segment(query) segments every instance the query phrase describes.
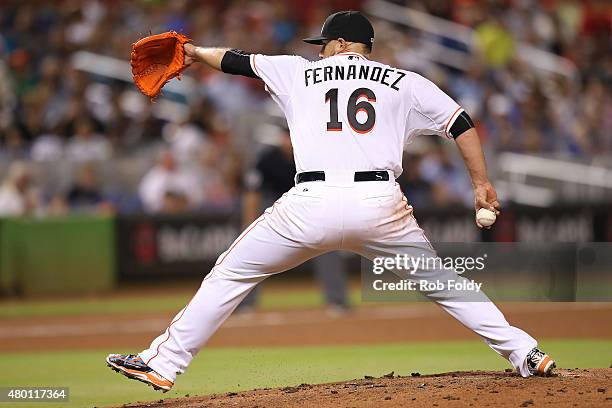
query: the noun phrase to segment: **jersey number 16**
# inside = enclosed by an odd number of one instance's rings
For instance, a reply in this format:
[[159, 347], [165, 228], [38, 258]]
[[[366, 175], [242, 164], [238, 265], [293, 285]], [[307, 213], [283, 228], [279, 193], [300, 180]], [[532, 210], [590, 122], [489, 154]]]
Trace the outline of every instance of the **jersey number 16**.
[[[370, 132], [375, 125], [376, 115], [374, 107], [370, 102], [376, 102], [376, 97], [373, 91], [367, 88], [358, 88], [350, 95], [347, 106], [347, 116], [349, 124], [354, 131], [362, 134]], [[330, 102], [330, 120], [327, 124], [327, 131], [342, 131], [342, 122], [339, 121], [338, 112], [338, 88], [331, 88], [325, 95], [325, 103]], [[365, 112], [367, 116], [366, 122], [360, 123], [357, 119], [357, 114], [361, 111]], [[364, 97], [368, 100], [357, 101]]]

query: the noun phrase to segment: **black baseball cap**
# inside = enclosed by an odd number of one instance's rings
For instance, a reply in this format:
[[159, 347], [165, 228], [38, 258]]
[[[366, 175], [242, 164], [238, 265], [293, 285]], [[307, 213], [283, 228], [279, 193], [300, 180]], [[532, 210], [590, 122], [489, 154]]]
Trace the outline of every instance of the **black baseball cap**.
[[334, 40], [342, 38], [348, 41], [362, 43], [372, 47], [374, 39], [374, 31], [371, 23], [363, 14], [358, 11], [340, 11], [329, 16], [325, 21], [319, 36], [303, 39], [304, 42], [319, 45], [323, 45], [325, 41]]

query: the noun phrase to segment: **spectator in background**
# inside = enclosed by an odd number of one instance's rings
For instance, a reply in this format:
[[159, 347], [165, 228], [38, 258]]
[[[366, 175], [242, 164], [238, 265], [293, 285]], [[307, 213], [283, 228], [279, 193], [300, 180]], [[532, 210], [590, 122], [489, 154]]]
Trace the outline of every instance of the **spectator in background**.
[[81, 165], [78, 170], [75, 182], [69, 190], [66, 196], [66, 200], [71, 210], [90, 212], [112, 212], [112, 207], [110, 202], [106, 200], [99, 185], [95, 166], [90, 161]]
[[122, 142], [123, 146], [130, 147], [141, 145], [145, 145], [157, 142], [162, 139], [162, 130], [165, 126], [166, 122], [158, 118], [153, 115], [153, 104], [145, 104], [142, 110], [136, 116], [131, 118], [125, 131]]
[[425, 180], [421, 175], [420, 168], [423, 157], [422, 152], [410, 150], [410, 152], [404, 153], [403, 164], [404, 169], [397, 181], [408, 200], [415, 209], [426, 208], [431, 205], [431, 191], [432, 187], [430, 183]]
[[581, 98], [579, 119], [576, 124], [574, 144], [578, 153], [584, 156], [589, 156], [594, 154], [599, 151], [603, 151], [612, 145], [612, 98], [610, 92], [606, 92], [606, 87], [610, 89], [610, 82], [606, 85], [603, 81], [594, 78], [589, 81]]
[[[129, 127], [132, 120], [126, 113], [122, 103], [122, 87], [118, 86], [109, 91], [110, 95], [98, 96], [97, 107], [97, 111], [93, 110], [97, 117], [104, 125], [106, 136], [114, 147], [118, 149], [126, 145], [126, 132]], [[104, 94], [104, 91], [99, 91], [99, 94]]]
[[200, 127], [186, 119], [177, 123], [167, 123], [163, 128], [162, 133], [164, 141], [169, 144], [173, 154], [180, 163], [187, 163], [193, 161], [197, 152], [206, 144], [206, 135]]
[[38, 192], [33, 185], [32, 180], [32, 169], [26, 162], [18, 161], [14, 161], [9, 167], [7, 175], [0, 188], [0, 216], [14, 216], [33, 215], [40, 206]]
[[432, 186], [431, 204], [440, 207], [458, 205], [468, 205], [473, 204], [473, 198], [465, 193], [470, 191], [470, 182], [468, 179], [461, 163], [454, 162], [446, 145], [434, 138], [434, 150], [424, 158], [420, 165], [420, 172], [424, 180]]
[[9, 126], [9, 127], [0, 132], [0, 140], [2, 144], [2, 150], [0, 150], [0, 159], [11, 161], [12, 160], [20, 160], [27, 159], [28, 155], [28, 147], [27, 142], [25, 139], [24, 133], [20, 127], [14, 126]]
[[466, 72], [459, 78], [454, 78], [449, 85], [449, 92], [456, 97], [458, 102], [465, 110], [469, 112], [471, 117], [475, 120], [479, 119], [483, 113], [483, 103], [485, 99], [485, 71], [480, 63], [473, 62], [468, 68]]
[[501, 16], [501, 10], [496, 10], [492, 12], [491, 18], [478, 25], [475, 31], [475, 40], [480, 52], [481, 52], [484, 60], [487, 65], [494, 68], [503, 66], [509, 62], [515, 53], [515, 43], [511, 33], [507, 28]]
[[7, 55], [4, 37], [0, 33], [0, 129], [7, 127], [11, 121], [16, 107], [17, 99], [14, 90], [14, 84], [11, 78], [9, 68], [6, 63]]
[[238, 208], [241, 189], [241, 182], [242, 156], [229, 147], [224, 148], [215, 144], [211, 144], [201, 150], [199, 161], [199, 169], [202, 176], [202, 185], [205, 190], [205, 197], [204, 206], [205, 210], [216, 211], [226, 211]]
[[45, 210], [45, 215], [54, 217], [65, 216], [69, 214], [70, 210], [65, 198], [63, 195], [58, 193], [51, 196], [47, 202]]
[[[152, 168], [144, 177], [141, 182], [139, 188], [139, 195], [146, 211], [150, 213], [159, 213], [169, 208], [173, 211], [178, 207], [188, 210], [192, 210], [200, 206], [203, 201], [203, 188], [197, 177], [189, 171], [183, 169], [178, 165], [175, 157], [172, 152], [168, 150], [164, 150], [160, 156], [157, 165]], [[176, 206], [177, 197], [186, 202]]]
[[[167, 109], [166, 102], [183, 100], [170, 92], [154, 105], [140, 95], [129, 82], [93, 75], [72, 64], [77, 51], [85, 51], [128, 62], [131, 42], [149, 31], [156, 33], [175, 28], [202, 43], [230, 43], [247, 50], [259, 49], [270, 55], [293, 52], [314, 60], [317, 54], [298, 39], [320, 31], [320, 21], [339, 3], [302, 1], [162, 1], [136, 2], [124, 0], [25, 1], [3, 0], [0, 15], [0, 162], [29, 159], [49, 162], [60, 160], [83, 162], [106, 159], [115, 153], [149, 161], [155, 159], [151, 153], [166, 136], [180, 164], [191, 161], [200, 187], [205, 193], [204, 211], [226, 210], [237, 204], [241, 190], [242, 158], [251, 156], [252, 124], [266, 114], [265, 91], [258, 80], [244, 78], [237, 80], [200, 66], [187, 73], [199, 82], [187, 100], [193, 111], [187, 121], [172, 119], [177, 110]], [[478, 52], [465, 53], [467, 63], [454, 68], [438, 62], [439, 47], [450, 43], [436, 36], [381, 20], [376, 21], [379, 36], [374, 52], [383, 62], [426, 75], [450, 92], [482, 127], [483, 142], [489, 152], [550, 153], [595, 161], [612, 151], [612, 111], [610, 35], [612, 25], [609, 1], [550, 0], [546, 1], [414, 0], [394, 2], [472, 27]], [[565, 76], [551, 83], [549, 73], [538, 79], [538, 70], [525, 60], [514, 58], [520, 41], [571, 60], [578, 69], [577, 77]], [[413, 197], [426, 196], [421, 170], [408, 174]], [[131, 180], [120, 187], [109, 185], [109, 190], [121, 191], [116, 201], [127, 202], [138, 194]], [[447, 166], [434, 155], [422, 151], [425, 170]], [[219, 113], [232, 120], [223, 130], [214, 124]], [[362, 1], [344, 0], [342, 8], [360, 8]], [[438, 198], [448, 193], [448, 185], [435, 183]], [[182, 190], [171, 190], [171, 208], [180, 208], [172, 194], [183, 195]], [[137, 181], [149, 164], [132, 168]], [[186, 208], [192, 208], [190, 194], [186, 194]], [[46, 191], [55, 189], [47, 184], [40, 186]]]
[[75, 126], [75, 134], [69, 142], [66, 149], [66, 155], [68, 159], [76, 162], [95, 161], [102, 161], [108, 159], [111, 153], [111, 149], [108, 140], [95, 132], [92, 119], [85, 117], [76, 120]]
[[166, 191], [164, 195], [162, 204], [161, 208], [159, 212], [163, 214], [171, 215], [184, 213], [189, 211], [189, 201], [185, 194], [181, 192], [170, 191]]
[[202, 173], [206, 176], [204, 182], [206, 193], [206, 208], [213, 210], [226, 210], [238, 207], [243, 185], [243, 156], [234, 145], [236, 137], [232, 126], [217, 113], [210, 122], [209, 142], [202, 151], [199, 158]]
[[61, 136], [61, 131], [60, 126], [56, 126], [44, 132], [33, 142], [31, 149], [31, 159], [35, 161], [54, 161], [62, 159], [64, 152], [64, 142]]

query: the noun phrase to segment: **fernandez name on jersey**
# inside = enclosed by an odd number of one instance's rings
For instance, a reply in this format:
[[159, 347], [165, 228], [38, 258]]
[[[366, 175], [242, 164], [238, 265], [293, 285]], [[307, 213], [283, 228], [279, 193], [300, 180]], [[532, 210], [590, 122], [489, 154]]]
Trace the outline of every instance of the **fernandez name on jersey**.
[[399, 91], [398, 84], [402, 78], [406, 77], [406, 73], [393, 68], [384, 68], [376, 66], [361, 65], [358, 67], [352, 64], [347, 66], [329, 66], [306, 69], [304, 72], [305, 83], [306, 87], [312, 84], [316, 84], [332, 80], [350, 80], [355, 79], [375, 81], [387, 86], [395, 90]]

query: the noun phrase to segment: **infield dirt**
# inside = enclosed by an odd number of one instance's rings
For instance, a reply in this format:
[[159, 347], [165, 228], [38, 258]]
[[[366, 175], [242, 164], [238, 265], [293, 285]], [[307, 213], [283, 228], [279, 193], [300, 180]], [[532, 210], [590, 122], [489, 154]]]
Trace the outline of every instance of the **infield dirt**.
[[512, 372], [457, 372], [426, 376], [417, 375], [402, 377], [389, 374], [382, 378], [370, 378], [318, 385], [304, 384], [288, 387], [216, 394], [208, 396], [158, 400], [154, 402], [127, 404], [122, 407], [136, 408], [239, 407], [261, 408], [268, 407], [292, 407], [296, 406], [324, 408], [332, 407], [536, 407], [541, 405], [560, 407], [612, 407], [612, 369], [568, 369], [558, 371], [557, 375], [546, 378], [534, 377], [525, 379]]
[[[212, 338], [207, 347], [300, 346], [358, 344], [423, 341], [473, 340], [477, 337], [434, 304], [419, 302], [414, 304], [360, 307], [345, 315], [333, 317], [321, 309], [260, 312], [232, 316]], [[140, 348], [165, 329], [175, 313], [131, 313], [127, 310], [125, 314], [75, 316], [39, 317], [0, 320], [0, 352], [73, 350], [98, 348], [119, 349]], [[612, 337], [612, 303], [509, 303], [501, 306], [509, 321], [537, 337], [558, 338], [598, 338], [607, 339]]]

